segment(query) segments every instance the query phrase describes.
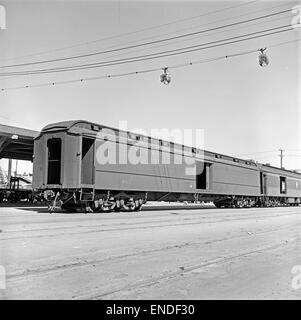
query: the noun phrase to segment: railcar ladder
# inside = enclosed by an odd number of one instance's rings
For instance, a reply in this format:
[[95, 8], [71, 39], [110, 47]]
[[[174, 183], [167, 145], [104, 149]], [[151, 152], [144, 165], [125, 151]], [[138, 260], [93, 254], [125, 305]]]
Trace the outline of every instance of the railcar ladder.
[[93, 188], [91, 192], [91, 189], [87, 190], [86, 191], [83, 187], [80, 192], [80, 201], [94, 201], [95, 193], [95, 189]]

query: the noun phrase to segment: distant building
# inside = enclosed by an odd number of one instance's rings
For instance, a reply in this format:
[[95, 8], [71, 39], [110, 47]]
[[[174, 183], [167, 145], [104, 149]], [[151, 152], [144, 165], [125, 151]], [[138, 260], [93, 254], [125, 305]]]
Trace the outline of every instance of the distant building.
[[7, 184], [7, 176], [6, 174], [2, 169], [0, 165], [0, 185], [4, 185]]

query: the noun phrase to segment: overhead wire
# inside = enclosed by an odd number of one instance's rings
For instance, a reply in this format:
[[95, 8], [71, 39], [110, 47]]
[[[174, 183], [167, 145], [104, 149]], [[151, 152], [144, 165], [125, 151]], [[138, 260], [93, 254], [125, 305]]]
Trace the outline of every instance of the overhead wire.
[[[28, 75], [41, 74], [63, 72], [103, 67], [115, 65], [125, 64], [155, 59], [188, 53], [222, 46], [245, 41], [268, 36], [294, 30], [292, 27], [295, 26], [291, 24], [259, 31], [246, 34], [225, 39], [216, 40], [211, 42], [199, 44], [197, 45], [179, 48], [171, 50], [144, 55], [115, 60], [103, 61], [96, 63], [84, 64], [64, 67], [43, 69], [26, 70], [18, 72], [14, 72], [0, 73], [0, 76], [17, 75]], [[256, 36], [251, 36], [260, 33], [276, 30], [282, 28], [283, 30], [276, 31], [258, 35]], [[238, 39], [238, 38], [247, 37], [249, 38]], [[229, 42], [223, 43], [219, 43], [227, 41]]]
[[[160, 34], [160, 36], [163, 36], [177, 33], [180, 31], [184, 31], [189, 30], [208, 25], [213, 24], [217, 22], [225, 21], [241, 17], [250, 15], [251, 14], [273, 9], [280, 7], [287, 6], [287, 4], [283, 4], [271, 7], [254, 11], [239, 15], [221, 19], [213, 21], [199, 25], [196, 26], [183, 28], [176, 31], [168, 32], [169, 33]], [[157, 38], [159, 36], [152, 36], [144, 38], [138, 40], [141, 41]], [[131, 44], [137, 42], [137, 40], [133, 41], [132, 41], [121, 44], [123, 45]], [[107, 50], [109, 49], [118, 47], [118, 45], [107, 47], [102, 49]], [[155, 46], [157, 47], [164, 46], [170, 44], [165, 44], [163, 45]], [[272, 21], [274, 20], [270, 20], [262, 23], [267, 23]], [[180, 41], [186, 41], [191, 39], [184, 40], [183, 39]], [[139, 50], [135, 50], [136, 53]], [[193, 39], [197, 38], [196, 37], [194, 38], [190, 38]], [[234, 30], [236, 29], [231, 29]], [[213, 33], [216, 34], [218, 33]], [[177, 42], [172, 42], [175, 43]], [[124, 54], [119, 54], [122, 55]]]
[[[273, 9], [285, 6], [287, 6], [287, 4], [282, 4], [275, 6], [253, 11], [243, 14], [217, 20], [206, 23], [192, 27], [183, 28], [179, 30], [162, 34], [160, 35], [162, 36], [167, 35], [174, 34], [180, 31], [190, 30], [196, 28], [196, 27], [200, 27], [218, 22], [225, 21], [241, 17], [250, 15], [251, 14]], [[159, 36], [152, 36], [150, 37], [145, 38], [138, 40], [141, 41], [151, 39], [158, 37]], [[123, 43], [123, 45], [134, 43], [137, 41], [131, 41], [129, 42]], [[116, 44], [115, 46], [111, 46], [104, 49], [104, 50], [114, 48], [116, 48]], [[254, 2], [258, 2], [258, 0], [256, 0], [248, 3], [242, 4], [245, 5], [250, 4]], [[100, 40], [91, 41], [93, 42], [97, 42], [106, 39], [98, 39]], [[137, 31], [138, 32], [143, 31], [146, 29], [142, 29]], [[123, 34], [119, 35], [115, 36], [117, 37], [122, 36]], [[19, 58], [23, 58], [21, 57], [16, 57], [16, 59]], [[111, 37], [106, 38], [110, 40]], [[235, 8], [235, 6], [234, 6], [230, 8]], [[49, 51], [45, 51], [46, 54]], [[78, 44], [79, 47], [81, 44]], [[82, 44], [82, 45], [86, 44], [84, 43]], [[65, 47], [68, 48], [70, 47]], [[63, 49], [65, 48], [60, 48]]]
[[200, 34], [225, 28], [238, 25], [243, 24], [262, 19], [289, 12], [291, 12], [291, 9], [289, 9], [253, 18], [216, 27], [208, 29], [193, 32], [179, 35], [172, 37], [146, 42], [141, 43], [130, 46], [121, 47], [114, 49], [107, 50], [94, 52], [85, 54], [69, 56], [67, 57], [53, 59], [43, 60], [31, 62], [16, 64], [6, 65], [0, 66], [0, 68], [5, 69], [3, 68], [21, 67], [25, 66], [41, 64], [71, 60], [87, 57], [109, 53], [126, 50], [150, 45], [183, 38], [198, 34]]
[[[246, 25], [234, 28], [232, 28], [228, 30], [218, 31], [213, 33], [200, 36], [193, 37], [190, 39], [184, 39], [172, 42], [172, 45], [176, 44], [181, 42], [181, 43], [194, 40], [197, 39], [206, 37], [210, 37], [218, 34], [225, 33], [232, 31], [234, 31], [252, 27], [263, 24], [265, 24], [285, 19], [289, 18], [287, 17], [279, 17], [281, 18], [272, 19], [268, 21], [263, 21], [255, 23], [253, 23], [250, 25]], [[105, 57], [106, 59], [111, 58], [128, 55], [134, 53], [144, 51], [161, 47], [169, 46], [171, 44], [167, 43], [163, 43], [165, 44], [155, 45], [148, 48], [142, 48], [138, 49], [128, 52], [122, 52], [117, 54], [111, 55]], [[16, 77], [17, 76], [11, 75], [9, 76], [4, 76], [0, 77], [0, 81], [2, 81]], [[98, 62], [99, 60], [97, 59], [93, 59], [86, 62]]]
[[[143, 32], [161, 28], [167, 26], [178, 23], [196, 19], [202, 17], [213, 14], [226, 11], [232, 9], [238, 8], [244, 6], [250, 5], [250, 4], [258, 2], [260, 0], [255, 0], [224, 8], [217, 10], [206, 12], [205, 13], [189, 17], [175, 20], [165, 23], [154, 26], [148, 27], [133, 31], [111, 36], [101, 38], [87, 42], [83, 42], [76, 44], [59, 48], [44, 51], [26, 55], [12, 58], [4, 59], [0, 59], [0, 61], [14, 60], [18, 59], [22, 59], [39, 55], [42, 55], [65, 50], [72, 49], [78, 47], [105, 41], [119, 38]], [[271, 9], [284, 6], [283, 4], [276, 6], [266, 9]], [[171, 32], [167, 34], [175, 33]], [[224, 21], [225, 19], [219, 20]], [[148, 38], [153, 38], [152, 36]]]
[[251, 153], [242, 154], [238, 154], [238, 156], [245, 156], [252, 155], [261, 154], [268, 153], [277, 152], [280, 150], [275, 149], [274, 150], [264, 151], [257, 152]]
[[[122, 77], [127, 76], [136, 75], [155, 72], [162, 70], [162, 68], [154, 68], [150, 69], [146, 69], [142, 70], [123, 73], [115, 74], [110, 74], [99, 76], [89, 77], [77, 79], [60, 81], [43, 83], [30, 85], [30, 84], [23, 86], [10, 87], [6, 88], [1, 88], [1, 92], [12, 90], [22, 89], [29, 88], [36, 88], [41, 87], [58, 85], [76, 83], [80, 83], [88, 81], [105, 79]], [[258, 49], [251, 50], [232, 54], [225, 55], [213, 58], [204, 59], [191, 62], [174, 65], [167, 67], [173, 69], [179, 68], [186, 67], [198, 64], [211, 62], [216, 61], [223, 59], [227, 59], [240, 56], [247, 55], [253, 53], [258, 52]], [[266, 47], [269, 48], [276, 47], [293, 43], [300, 42], [301, 38], [274, 44]]]
[[[228, 30], [219, 31], [209, 34], [193, 37], [189, 39], [183, 39], [175, 41], [171, 43], [166, 43], [158, 45], [155, 45], [148, 48], [143, 48], [132, 50], [129, 52], [124, 52], [112, 55], [106, 56], [106, 59], [119, 56], [123, 56], [134, 53], [148, 50], [163, 47], [174, 45], [178, 43], [189, 42], [193, 40], [194, 40], [207, 37], [211, 37], [218, 34], [222, 34], [227, 33], [231, 31], [235, 31], [260, 25], [269, 23], [281, 20], [287, 19], [289, 17], [282, 17], [280, 18], [272, 19], [268, 21], [263, 21], [249, 25], [239, 26], [241, 27], [232, 28]], [[93, 59], [86, 62], [94, 62], [98, 61], [98, 59]]]

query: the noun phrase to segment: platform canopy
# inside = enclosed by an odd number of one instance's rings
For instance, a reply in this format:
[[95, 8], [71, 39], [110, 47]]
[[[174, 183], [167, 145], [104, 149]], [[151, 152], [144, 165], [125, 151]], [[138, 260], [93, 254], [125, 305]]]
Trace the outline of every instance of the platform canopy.
[[4, 125], [0, 124], [0, 159], [2, 158], [22, 160], [27, 160], [32, 161], [33, 157], [33, 149], [34, 139], [40, 132], [27, 129], [16, 127]]

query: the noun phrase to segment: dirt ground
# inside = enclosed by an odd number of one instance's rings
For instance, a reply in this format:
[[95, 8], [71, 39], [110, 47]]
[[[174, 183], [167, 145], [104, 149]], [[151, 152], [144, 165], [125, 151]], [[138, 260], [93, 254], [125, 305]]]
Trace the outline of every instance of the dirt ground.
[[57, 213], [49, 214], [45, 208], [13, 207], [0, 208], [0, 265], [5, 266], [6, 280], [6, 289], [0, 289], [0, 299], [208, 299], [301, 299], [301, 289], [292, 286], [295, 276], [291, 269], [296, 265], [301, 265], [301, 207], [233, 209], [199, 208], [187, 209], [149, 210], [138, 213], [74, 214]]

